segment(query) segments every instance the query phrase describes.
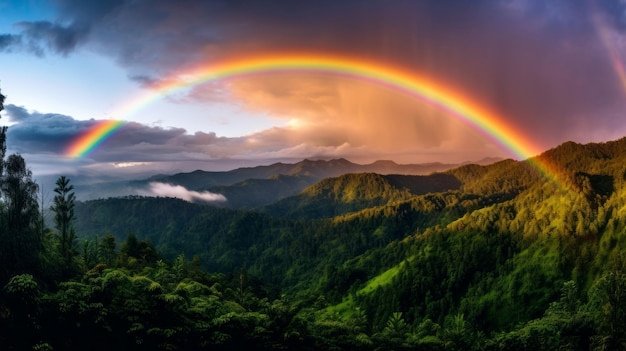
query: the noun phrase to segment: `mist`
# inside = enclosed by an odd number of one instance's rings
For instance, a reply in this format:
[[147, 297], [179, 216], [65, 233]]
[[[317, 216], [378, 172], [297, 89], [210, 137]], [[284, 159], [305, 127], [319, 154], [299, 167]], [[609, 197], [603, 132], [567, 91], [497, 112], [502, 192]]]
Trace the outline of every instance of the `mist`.
[[178, 185], [174, 185], [158, 182], [151, 182], [149, 185], [149, 190], [145, 195], [178, 198], [190, 202], [223, 202], [227, 201], [226, 197], [220, 194], [205, 191], [201, 192], [189, 190], [182, 186]]

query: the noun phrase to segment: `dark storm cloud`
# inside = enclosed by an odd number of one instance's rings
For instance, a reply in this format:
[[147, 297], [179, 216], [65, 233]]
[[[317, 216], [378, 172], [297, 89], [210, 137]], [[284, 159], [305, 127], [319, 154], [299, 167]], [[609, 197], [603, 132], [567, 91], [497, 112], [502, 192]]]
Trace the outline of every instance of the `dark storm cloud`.
[[33, 54], [42, 57], [48, 52], [62, 55], [66, 55], [72, 52], [86, 36], [88, 28], [75, 25], [66, 26], [46, 21], [38, 21], [36, 22], [19, 22], [14, 25], [21, 30], [19, 34], [0, 34], [0, 52], [16, 52], [25, 51]]
[[[616, 111], [622, 111], [626, 106], [619, 79], [591, 18], [595, 10], [604, 18], [609, 29], [623, 34], [626, 30], [626, 4], [620, 1], [520, 0], [457, 0], [397, 1], [349, 0], [257, 1], [253, 0], [105, 1], [57, 0], [58, 17], [54, 22], [22, 22], [20, 35], [0, 35], [0, 49], [8, 50], [18, 45], [29, 46], [31, 51], [41, 54], [45, 50], [67, 55], [81, 46], [113, 57], [127, 69], [129, 77], [143, 86], [151, 86], [182, 68], [230, 58], [262, 53], [301, 52], [329, 52], [385, 62], [418, 72], [459, 91], [481, 105], [487, 106], [540, 144], [551, 146], [569, 139], [583, 141], [589, 126], [587, 122], [592, 114], [595, 128], [606, 130], [614, 129]], [[205, 96], [200, 87], [190, 95], [198, 100], [214, 98]], [[252, 86], [237, 97], [246, 99], [245, 93], [263, 88]], [[430, 133], [427, 137], [443, 139], [443, 134]], [[276, 86], [276, 98], [285, 89]], [[264, 106], [251, 106], [251, 110], [263, 110]]]
[[[368, 0], [350, 1], [317, 0], [295, 1], [208, 1], [194, 0], [172, 1], [87, 1], [70, 0], [56, 2], [58, 10], [58, 22], [32, 22], [26, 24], [39, 30], [29, 32], [32, 39], [39, 38], [50, 47], [70, 50], [86, 36], [93, 46], [116, 56], [119, 61], [137, 70], [132, 76], [142, 74], [141, 69], [152, 68], [171, 69], [196, 60], [207, 60], [253, 51], [302, 48], [304, 43], [306, 50], [325, 50], [343, 48], [351, 50], [360, 49], [362, 53], [371, 53], [373, 47], [406, 39], [406, 32], [413, 32], [411, 26], [419, 12], [429, 9], [413, 1], [400, 1], [389, 3]], [[454, 1], [447, 8], [465, 7], [462, 2]]]
[[81, 131], [81, 123], [68, 116], [58, 114], [48, 113], [44, 114], [36, 112], [29, 112], [25, 108], [9, 104], [5, 106], [6, 113], [10, 122], [17, 122], [10, 126], [7, 133], [7, 140], [8, 148], [16, 152], [25, 153], [61, 153], [68, 139], [71, 138]]
[[[47, 153], [62, 154], [71, 141], [87, 131], [98, 122], [94, 120], [81, 121], [65, 115], [50, 113], [31, 112], [22, 107], [9, 104], [5, 106], [8, 120], [15, 123], [9, 127], [7, 138], [9, 146], [12, 150], [24, 153]], [[114, 139], [116, 146], [125, 146], [143, 143], [164, 144], [184, 134], [185, 130], [179, 129], [166, 130], [155, 127], [149, 127], [134, 123], [128, 123], [118, 132], [119, 136]]]
[[85, 41], [89, 35], [92, 25], [98, 25], [101, 20], [125, 2], [123, 1], [70, 1], [58, 0], [55, 4], [58, 8], [58, 17], [53, 21], [46, 20], [34, 21], [23, 21], [13, 24], [21, 32], [17, 34], [0, 34], [0, 51], [27, 51], [39, 56], [44, 56], [48, 52], [64, 55], [71, 53]]
[[26, 119], [31, 116], [31, 112], [30, 114], [25, 108], [9, 104], [9, 105], [5, 106], [10, 121], [13, 122], [18, 122]]
[[[192, 135], [186, 134], [186, 130], [179, 128], [169, 128], [153, 127], [134, 122], [128, 122], [119, 129], [106, 142], [106, 147], [93, 153], [93, 157], [101, 161], [131, 160], [135, 161], [156, 160], [181, 160], [180, 153], [201, 153], [207, 146], [227, 142], [228, 138], [221, 138], [212, 133], [197, 132]], [[12, 151], [27, 154], [45, 153], [54, 154], [63, 154], [70, 143], [78, 137], [82, 135], [99, 122], [95, 120], [76, 120], [69, 116], [51, 113], [31, 112], [22, 107], [9, 104], [4, 107], [9, 121], [13, 123], [8, 130], [8, 146]]]
[[65, 55], [71, 52], [75, 49], [79, 42], [87, 34], [87, 27], [76, 25], [65, 26], [45, 21], [40, 21], [36, 22], [20, 22], [15, 25], [22, 30], [21, 35], [28, 41], [31, 48], [35, 48], [36, 52], [41, 55], [44, 51], [43, 47], [55, 53]]
[[10, 52], [20, 47], [21, 45], [21, 36], [17, 35], [7, 34], [1, 34], [0, 37], [0, 52]]
[[122, 7], [126, 4], [133, 2], [134, 1], [122, 0], [110, 0], [104, 1], [94, 0], [90, 1], [80, 0], [56, 0], [55, 3], [59, 10], [59, 15], [61, 20], [91, 23], [97, 22], [97, 21]]
[[[578, 138], [584, 131], [577, 127], [593, 113], [600, 128], [608, 128], [613, 121], [614, 111], [625, 107], [618, 80], [590, 19], [589, 3], [582, 1], [511, 0], [447, 1], [262, 1], [186, 1], [124, 2], [99, 13], [90, 2], [66, 1], [63, 13], [77, 23], [90, 18], [93, 22], [90, 38], [93, 49], [114, 56], [141, 85], [150, 85], [184, 67], [240, 56], [282, 52], [329, 52], [376, 60], [405, 67], [427, 75], [470, 96], [505, 117], [516, 127], [547, 145]], [[596, 8], [616, 23], [608, 23], [617, 28], [623, 19], [623, 5], [603, 0]], [[202, 100], [202, 94], [196, 91], [194, 97]], [[561, 138], [553, 143], [556, 134]]]

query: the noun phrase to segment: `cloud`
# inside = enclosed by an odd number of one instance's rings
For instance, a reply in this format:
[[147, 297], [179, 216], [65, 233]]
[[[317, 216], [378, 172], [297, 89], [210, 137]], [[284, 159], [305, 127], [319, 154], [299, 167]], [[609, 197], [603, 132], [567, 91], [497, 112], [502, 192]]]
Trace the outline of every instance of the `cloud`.
[[[78, 120], [66, 115], [51, 113], [42, 113], [34, 111], [30, 111], [23, 107], [8, 104], [5, 107], [9, 121], [15, 123], [9, 126], [7, 134], [9, 148], [20, 153], [45, 153], [62, 155], [73, 140], [82, 135], [99, 122], [98, 120]], [[165, 129], [160, 127], [151, 127], [130, 121], [111, 139], [110, 145], [114, 151], [129, 147], [147, 145], [159, 146], [182, 144], [189, 138], [184, 136], [186, 130], [178, 128]]]
[[[615, 116], [626, 108], [619, 81], [591, 22], [586, 2], [530, 0], [422, 1], [337, 1], [333, 0], [267, 1], [194, 0], [104, 1], [61, 0], [56, 2], [57, 17], [46, 21], [17, 23], [19, 34], [0, 34], [0, 50], [11, 51], [21, 46], [37, 53], [48, 52], [66, 55], [78, 50], [89, 50], [112, 58], [126, 70], [129, 79], [146, 88], [166, 82], [173, 73], [192, 67], [262, 54], [302, 52], [331, 53], [377, 61], [418, 73], [458, 92], [473, 103], [490, 108], [522, 135], [528, 135], [545, 149], [568, 139], [582, 141], [589, 135], [587, 119], [593, 114], [595, 130], [615, 132], [615, 126], [626, 133]], [[354, 156], [453, 152], [455, 147], [474, 152], [500, 152], [489, 138], [436, 109], [394, 91], [367, 83], [337, 77], [306, 75], [276, 75], [207, 83], [194, 88], [179, 102], [212, 103], [217, 101], [239, 106], [243, 112], [263, 114], [285, 121], [286, 125], [235, 138], [224, 138], [209, 130], [192, 134], [180, 128], [163, 129], [130, 122], [88, 157], [95, 162], [162, 162], [174, 160], [205, 160], [272, 157], [308, 157], [307, 153]], [[14, 142], [23, 150], [60, 152], [68, 141], [96, 122], [67, 120], [67, 116], [12, 112], [17, 123], [9, 132], [26, 139]], [[598, 9], [611, 19], [608, 24], [617, 33], [624, 33], [624, 2], [601, 2]], [[47, 134], [40, 127], [57, 125]], [[626, 59], [626, 49], [619, 52]]]
[[55, 21], [44, 20], [36, 21], [21, 21], [13, 24], [19, 30], [19, 34], [0, 34], [0, 51], [26, 51], [42, 57], [48, 52], [63, 55], [68, 55], [77, 49], [80, 45], [89, 40], [89, 36], [93, 26], [101, 26], [101, 21], [114, 12], [128, 0], [92, 1], [59, 0], [54, 3], [57, 9], [57, 17]]
[[[7, 114], [12, 124], [8, 132], [8, 147], [10, 151], [31, 155], [45, 155], [49, 158], [56, 158], [63, 163], [71, 162], [78, 167], [96, 163], [114, 165], [109, 168], [131, 165], [133, 169], [153, 169], [158, 171], [159, 166], [168, 163], [195, 165], [195, 169], [219, 162], [232, 164], [255, 160], [262, 162], [269, 160], [295, 160], [312, 157], [325, 158], [337, 158], [344, 157], [369, 163], [379, 158], [389, 159], [393, 155], [406, 155], [396, 160], [414, 162], [416, 156], [433, 154], [437, 150], [461, 154], [453, 148], [460, 147], [478, 154], [487, 150], [488, 155], [507, 156], [482, 137], [466, 127], [456, 125], [450, 118], [411, 99], [389, 90], [387, 94], [396, 95], [380, 101], [369, 96], [379, 96], [378, 88], [357, 82], [352, 82], [346, 86], [338, 86], [340, 90], [345, 89], [343, 101], [365, 99], [359, 104], [326, 106], [338, 109], [330, 115], [317, 120], [304, 118], [283, 127], [276, 127], [239, 137], [221, 137], [212, 132], [197, 132], [190, 134], [184, 129], [145, 125], [135, 122], [126, 123], [86, 157], [69, 161], [64, 155], [67, 146], [101, 121], [95, 120], [76, 120], [69, 116], [59, 114], [34, 112], [15, 105], [6, 105]], [[447, 134], [443, 142], [427, 134]], [[391, 117], [379, 118], [389, 112], [393, 112]], [[294, 100], [292, 108], [297, 109], [299, 104]], [[439, 161], [427, 155], [427, 161]], [[317, 116], [313, 108], [310, 116]], [[420, 119], [416, 115], [416, 109], [420, 111]], [[273, 104], [272, 99], [268, 99], [268, 104]], [[385, 105], [391, 101], [392, 106]]]
[[49, 113], [30, 112], [23, 107], [7, 104], [5, 109], [10, 122], [15, 122], [9, 128], [7, 134], [7, 144], [8, 148], [14, 151], [22, 153], [61, 153], [67, 141], [88, 127], [90, 123], [87, 121], [76, 121], [71, 117], [59, 114]]
[[[393, 150], [410, 147], [431, 148], [439, 146], [443, 141], [454, 137], [451, 124], [457, 123], [453, 118], [413, 97], [385, 87], [351, 79], [338, 79], [334, 77], [319, 77], [308, 75], [296, 75], [287, 77], [275, 76], [254, 78], [233, 82], [232, 86], [233, 94], [240, 97], [242, 106], [249, 111], [255, 113], [271, 110], [274, 115], [291, 121], [289, 133], [284, 136], [292, 141], [299, 141], [320, 146], [335, 146], [347, 143], [356, 146], [367, 145], [373, 149]], [[277, 138], [284, 129], [278, 129], [262, 133], [265, 137]]]
[[113, 167], [118, 168], [141, 167], [139, 166], [149, 166], [153, 164], [150, 162], [115, 162], [117, 163], [112, 163]]
[[9, 34], [0, 34], [0, 52], [11, 52], [18, 48], [22, 46], [21, 40], [21, 36], [17, 35]]
[[[103, 9], [89, 2], [65, 1], [60, 13], [72, 23], [90, 22], [88, 48], [113, 57], [128, 71], [129, 77], [143, 86], [158, 84], [183, 68], [265, 53], [315, 52], [334, 53], [384, 62], [428, 75], [436, 81], [459, 91], [478, 104], [490, 107], [522, 134], [533, 135], [533, 139], [547, 147], [570, 138], [580, 138], [579, 118], [603, 110], [611, 110], [595, 117], [599, 125], [612, 125], [614, 112], [626, 107], [606, 53], [597, 39], [584, 3], [565, 1], [512, 1], [484, 0], [468, 2], [422, 1], [418, 2], [336, 1], [327, 0], [288, 2], [280, 1], [157, 1], [147, 2], [122, 1]], [[410, 146], [411, 140], [418, 146], [433, 148], [449, 143], [456, 135], [449, 121], [425, 106], [410, 107], [411, 103], [377, 88], [373, 89], [338, 78], [292, 77], [250, 78], [251, 79], [205, 84], [191, 90], [189, 98], [197, 102], [224, 101], [242, 106], [245, 110], [300, 121], [301, 132], [293, 138], [309, 137], [303, 142], [321, 146], [370, 143], [390, 147], [399, 140], [402, 148]], [[602, 11], [614, 11], [617, 5], [603, 5]], [[623, 18], [613, 14], [618, 29]], [[367, 91], [364, 99], [355, 92]]]
[[[25, 120], [29, 117], [32, 115], [30, 114], [26, 108], [17, 106], [15, 105], [9, 104], [5, 106], [5, 108], [7, 113], [10, 121], [15, 122], [17, 122]], [[40, 114], [35, 114], [38, 115]]]
[[189, 202], [223, 202], [227, 201], [226, 197], [220, 194], [213, 193], [206, 191], [201, 192], [191, 191], [180, 185], [174, 185], [158, 182], [151, 182], [149, 185], [149, 190], [148, 194], [155, 196], [179, 198]]
[[[181, 128], [165, 128], [158, 126], [149, 126], [134, 122], [128, 122], [106, 140], [87, 157], [89, 162], [130, 163], [197, 161], [207, 161], [232, 158], [247, 159], [272, 152], [279, 156], [282, 150], [287, 150], [301, 143], [310, 143], [306, 140], [296, 140], [290, 136], [292, 129], [276, 128], [242, 137], [227, 138], [218, 136], [212, 132], [196, 132], [192, 134]], [[30, 111], [23, 107], [10, 104], [5, 106], [8, 118], [11, 123], [8, 132], [8, 147], [11, 151], [26, 154], [43, 154], [54, 155], [61, 158], [70, 144], [97, 124], [100, 120], [76, 120], [72, 117], [60, 114]]]
[[64, 26], [46, 21], [39, 21], [35, 22], [20, 22], [15, 25], [22, 30], [21, 35], [28, 40], [33, 48], [40, 54], [45, 51], [38, 45], [43, 45], [48, 49], [59, 54], [66, 55], [74, 50], [80, 41], [87, 33], [88, 27], [75, 24], [68, 26]]
[[137, 83], [141, 86], [143, 87], [150, 88], [156, 87], [164, 83], [164, 82], [156, 78], [145, 75], [134, 75], [127, 77], [131, 80]]
[[26, 22], [25, 21], [14, 24], [21, 30], [19, 34], [0, 34], [0, 52], [28, 52], [40, 57], [44, 57], [47, 52], [63, 55], [67, 55], [75, 50], [78, 45], [84, 40], [88, 32], [88, 27], [80, 26], [76, 24], [65, 26], [47, 21]]

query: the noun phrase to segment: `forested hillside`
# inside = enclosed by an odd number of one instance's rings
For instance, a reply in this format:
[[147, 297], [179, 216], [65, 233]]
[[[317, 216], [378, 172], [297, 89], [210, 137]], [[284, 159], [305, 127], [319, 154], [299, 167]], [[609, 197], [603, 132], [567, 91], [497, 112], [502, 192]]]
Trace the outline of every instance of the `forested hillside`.
[[[44, 223], [36, 184], [21, 155], [5, 155], [6, 128], [0, 131], [0, 197], [0, 347], [7, 350], [106, 350], [115, 349], [158, 350], [233, 349], [278, 350], [626, 350], [626, 254], [626, 138], [606, 143], [582, 145], [569, 142], [538, 156], [536, 160], [505, 160], [487, 166], [469, 165], [426, 176], [388, 175], [357, 173], [323, 179], [294, 196], [269, 204], [259, 201], [247, 211], [221, 208], [174, 199], [133, 196], [78, 202], [70, 179], [62, 176], [56, 182], [49, 226]], [[294, 178], [282, 178], [288, 187]], [[535, 162], [548, 166], [539, 171]], [[263, 194], [249, 194], [261, 200]]]
[[[85, 234], [96, 235], [94, 230], [108, 228], [122, 240], [128, 231], [153, 242], [169, 258], [181, 252], [199, 257], [201, 264], [211, 271], [231, 272], [242, 269], [291, 296], [324, 298], [318, 315], [346, 322], [356, 314], [366, 319], [369, 333], [388, 331], [392, 322], [405, 327], [395, 340], [402, 346], [449, 347], [453, 335], [459, 345], [495, 349], [524, 348], [528, 349], [621, 347], [624, 340], [618, 325], [605, 322], [626, 312], [619, 289], [625, 285], [623, 247], [626, 204], [625, 173], [626, 138], [612, 142], [586, 145], [567, 143], [537, 157], [558, 173], [556, 181], [536, 170], [532, 160], [522, 162], [506, 160], [488, 166], [468, 165], [428, 177], [391, 176], [356, 174], [326, 179], [304, 190], [301, 194], [266, 207], [264, 213], [231, 211], [194, 205], [171, 199], [128, 198], [82, 203], [77, 228]], [[173, 207], [153, 225], [123, 226], [134, 218], [150, 218], [152, 204], [159, 201]], [[122, 207], [124, 214], [115, 228], [102, 224], [91, 224], [91, 213], [109, 213]], [[173, 210], [177, 206], [193, 209], [200, 214], [186, 219], [187, 210]]]
[[265, 207], [262, 211], [277, 216], [295, 218], [323, 218], [332, 217], [368, 208], [410, 199], [416, 195], [446, 191], [460, 188], [461, 183], [455, 177], [445, 174], [434, 174], [427, 176], [383, 175], [367, 173], [345, 175], [335, 178], [329, 178], [321, 181], [305, 189], [298, 195], [281, 200]]

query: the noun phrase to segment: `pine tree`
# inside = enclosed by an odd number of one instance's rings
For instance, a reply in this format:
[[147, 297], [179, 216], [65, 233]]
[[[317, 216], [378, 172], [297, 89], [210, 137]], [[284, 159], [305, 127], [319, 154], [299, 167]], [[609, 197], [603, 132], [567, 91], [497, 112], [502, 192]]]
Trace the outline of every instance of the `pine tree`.
[[98, 259], [99, 263], [102, 263], [108, 265], [112, 265], [115, 259], [116, 255], [116, 250], [115, 252], [116, 247], [115, 238], [112, 234], [106, 234], [98, 244]]
[[73, 225], [74, 215], [74, 207], [75, 195], [73, 191], [74, 187], [70, 184], [70, 179], [62, 176], [57, 179], [54, 191], [56, 194], [54, 198], [54, 203], [51, 209], [55, 214], [54, 220], [56, 228], [60, 254], [64, 262], [66, 269], [70, 270], [73, 266], [73, 259], [77, 252], [75, 247], [76, 235]]

